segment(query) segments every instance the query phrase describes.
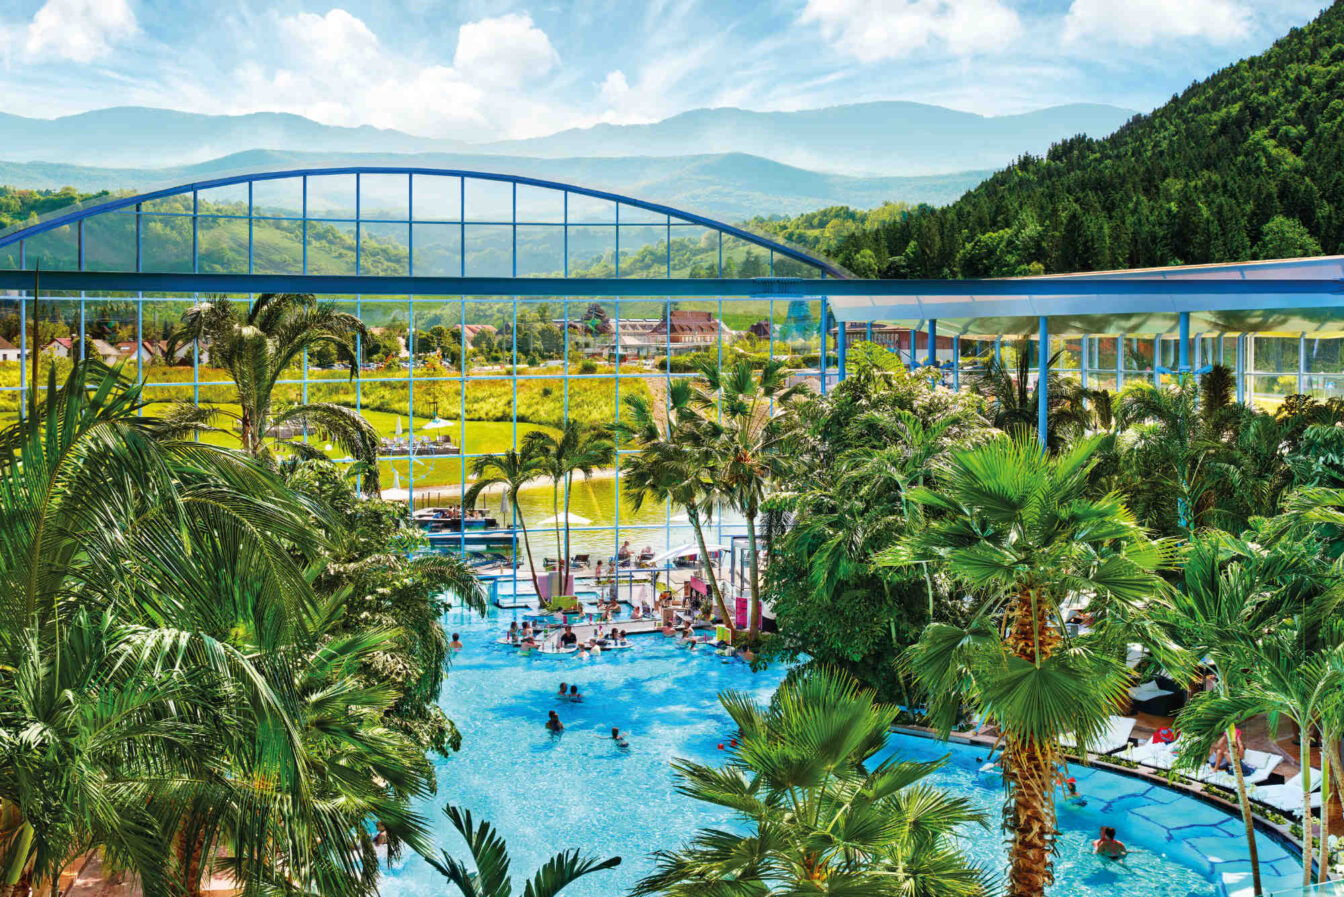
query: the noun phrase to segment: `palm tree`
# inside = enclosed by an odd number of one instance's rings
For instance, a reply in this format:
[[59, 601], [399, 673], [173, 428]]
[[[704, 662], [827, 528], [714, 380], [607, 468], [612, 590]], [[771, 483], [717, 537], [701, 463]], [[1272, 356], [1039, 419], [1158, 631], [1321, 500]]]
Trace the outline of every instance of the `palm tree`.
[[761, 614], [757, 520], [770, 485], [782, 469], [782, 451], [787, 430], [776, 422], [774, 415], [789, 408], [803, 392], [803, 384], [787, 385], [788, 373], [782, 360], [775, 359], [765, 362], [758, 375], [749, 359], [743, 358], [725, 369], [708, 360], [700, 366], [696, 400], [702, 410], [697, 439], [707, 452], [715, 478], [713, 486], [720, 499], [744, 515], [747, 530], [750, 609], [748, 633], [754, 636], [760, 628]]
[[[1010, 371], [998, 357], [991, 357], [983, 370], [975, 374], [971, 389], [987, 399], [990, 419], [994, 426], [1015, 436], [1035, 435], [1038, 426], [1039, 384], [1029, 387], [1032, 381], [1027, 340], [1023, 339], [1016, 344], [1016, 371]], [[1047, 448], [1054, 453], [1088, 431], [1094, 421], [1086, 406], [1086, 400], [1099, 398], [1086, 392], [1077, 381], [1052, 371], [1048, 374], [1047, 415]], [[1057, 352], [1049, 360], [1049, 366], [1053, 368], [1061, 353]]]
[[[572, 420], [567, 420], [557, 436], [543, 430], [530, 431], [524, 438], [524, 449], [533, 456], [539, 469], [551, 479], [553, 488], [553, 509], [556, 520], [556, 544], [561, 556], [556, 564], [560, 575], [560, 589], [570, 589], [570, 507], [573, 480], [575, 473], [582, 473], [586, 479], [596, 470], [611, 465], [616, 459], [616, 445], [598, 431], [591, 430]], [[562, 485], [564, 496], [562, 517], [560, 498]], [[560, 534], [563, 527], [563, 542]]]
[[225, 758], [252, 757], [254, 770], [290, 799], [298, 819], [306, 814], [302, 785], [306, 763], [290, 713], [265, 672], [285, 669], [285, 659], [254, 657], [227, 638], [227, 629], [200, 625], [219, 589], [246, 589], [267, 597], [269, 629], [284, 633], [288, 613], [305, 594], [306, 582], [296, 562], [320, 545], [305, 507], [251, 459], [209, 445], [155, 440], [156, 421], [141, 416], [142, 390], [95, 361], [77, 364], [59, 389], [52, 370], [43, 406], [0, 433], [0, 729], [0, 813], [17, 834], [3, 845], [6, 888], [53, 880], [75, 849], [101, 848], [113, 863], [136, 872], [147, 894], [163, 894], [170, 886], [171, 835], [201, 794], [217, 799], [233, 787], [220, 768]]
[[[510, 897], [512, 890], [510, 875], [510, 860], [505, 842], [488, 822], [475, 823], [470, 812], [448, 804], [443, 812], [466, 842], [477, 870], [473, 873], [460, 861], [443, 851], [440, 859], [425, 857], [432, 867], [457, 887], [463, 897]], [[577, 879], [592, 873], [616, 867], [622, 862], [620, 857], [598, 860], [584, 857], [575, 849], [554, 855], [525, 884], [522, 897], [553, 897]]]
[[522, 489], [534, 478], [542, 475], [543, 471], [533, 445], [525, 441], [521, 450], [511, 448], [500, 454], [488, 454], [473, 460], [472, 471], [475, 480], [462, 498], [463, 508], [473, 508], [485, 489], [502, 484], [506, 502], [516, 516], [521, 530], [533, 585], [539, 596], [541, 592], [523, 509], [519, 500]]
[[736, 633], [735, 621], [726, 606], [714, 563], [710, 559], [703, 527], [705, 517], [713, 508], [713, 475], [710, 469], [712, 458], [702, 451], [697, 438], [701, 422], [692, 405], [694, 394], [689, 381], [679, 380], [669, 385], [667, 419], [661, 425], [649, 404], [642, 396], [627, 396], [625, 400], [632, 424], [618, 426], [618, 433], [630, 435], [639, 450], [637, 454], [627, 456], [621, 464], [622, 480], [627, 498], [636, 513], [647, 502], [670, 502], [685, 511], [694, 532], [701, 566], [720, 617], [731, 632]]
[[[1138, 603], [1162, 594], [1163, 582], [1154, 571], [1170, 563], [1170, 547], [1150, 540], [1115, 495], [1089, 498], [1087, 481], [1100, 437], [1089, 438], [1051, 458], [1030, 437], [1004, 437], [956, 454], [939, 470], [935, 487], [911, 490], [908, 499], [925, 507], [927, 523], [907, 535], [882, 558], [888, 565], [934, 564], [958, 585], [985, 599], [970, 627], [930, 624], [904, 661], [928, 695], [930, 712], [944, 732], [950, 731], [964, 699], [983, 718], [994, 719], [1003, 732], [1007, 806], [1004, 825], [1011, 837], [1008, 893], [1013, 897], [1040, 897], [1053, 879], [1051, 856], [1056, 832], [1052, 780], [1062, 757], [1060, 738], [1070, 732], [1084, 745], [1103, 730], [1108, 716], [1126, 697], [1130, 671], [1117, 657], [1110, 623], [1134, 614]], [[1107, 618], [1096, 636], [1069, 638], [1060, 611], [1068, 597], [1091, 593], [1094, 608]]]
[[216, 405], [181, 404], [165, 416], [174, 431], [217, 429], [211, 424], [222, 418], [234, 421], [243, 449], [257, 458], [268, 458], [275, 449], [317, 457], [321, 453], [300, 439], [282, 435], [286, 426], [310, 429], [338, 446], [363, 467], [365, 490], [373, 494], [378, 491], [377, 459], [379, 442], [375, 429], [355, 410], [331, 402], [277, 403], [275, 392], [278, 380], [311, 348], [328, 344], [350, 363], [351, 377], [358, 376], [356, 339], [369, 333], [360, 319], [306, 294], [261, 294], [247, 310], [224, 298], [197, 304], [183, 313], [183, 324], [174, 334], [169, 347], [192, 341], [208, 346], [212, 364], [230, 372], [240, 410], [235, 414]]
[[674, 764], [683, 794], [733, 813], [738, 823], [727, 829], [703, 829], [679, 850], [658, 852], [656, 871], [638, 884], [633, 894], [691, 897], [708, 894], [776, 895], [815, 894], [876, 895], [901, 894], [911, 897], [978, 897], [988, 892], [985, 878], [956, 847], [956, 830], [969, 823], [985, 823], [965, 800], [949, 798], [920, 781], [942, 764], [901, 762], [893, 756], [870, 766], [869, 758], [884, 745], [896, 707], [875, 703], [872, 691], [859, 687], [851, 677], [826, 668], [812, 668], [782, 685], [768, 706], [759, 706], [740, 693], [723, 693], [719, 699], [742, 733], [727, 766], [720, 768], [682, 760]]

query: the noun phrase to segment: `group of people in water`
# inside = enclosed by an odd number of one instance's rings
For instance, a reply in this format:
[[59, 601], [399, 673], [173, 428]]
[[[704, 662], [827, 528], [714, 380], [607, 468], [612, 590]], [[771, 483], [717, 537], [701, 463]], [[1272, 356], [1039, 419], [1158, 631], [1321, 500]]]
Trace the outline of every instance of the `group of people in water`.
[[[1092, 849], [1094, 854], [1110, 859], [1121, 859], [1129, 853], [1127, 845], [1117, 839], [1117, 830], [1111, 826], [1102, 826], [1098, 838], [1092, 842]], [[1061, 800], [1062, 805], [1078, 808], [1085, 807], [1088, 802], [1079, 790], [1076, 777], [1069, 776], [1067, 766], [1061, 766], [1055, 770], [1054, 784], [1063, 794]], [[997, 759], [987, 762], [979, 768], [982, 774], [1003, 774], [1002, 755]]]
[[[582, 703], [583, 699], [577, 684], [561, 682], [556, 696], [557, 700], [572, 703]], [[546, 731], [554, 738], [558, 738], [564, 732], [565, 727], [556, 710], [549, 710], [545, 726]], [[610, 736], [598, 735], [601, 739], [611, 741], [618, 749], [627, 750], [630, 746], [627, 733], [622, 732], [619, 728], [613, 726], [610, 730]]]

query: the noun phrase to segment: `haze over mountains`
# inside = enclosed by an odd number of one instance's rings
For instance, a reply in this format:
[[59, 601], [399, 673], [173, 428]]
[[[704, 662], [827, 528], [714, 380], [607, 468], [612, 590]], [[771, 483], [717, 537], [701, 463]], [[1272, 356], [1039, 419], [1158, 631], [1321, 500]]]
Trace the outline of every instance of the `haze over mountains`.
[[250, 170], [357, 163], [449, 167], [521, 174], [603, 188], [734, 219], [760, 215], [793, 214], [838, 203], [868, 208], [889, 200], [946, 204], [997, 169], [1025, 153], [1042, 153], [1054, 142], [1083, 132], [1098, 137], [1112, 132], [1133, 114], [1117, 107], [1083, 104], [1058, 106], [1018, 115], [987, 117], [924, 104], [890, 101], [793, 112], [756, 112], [732, 108], [698, 109], [647, 125], [598, 125], [537, 138], [476, 144], [422, 137], [384, 128], [329, 126], [292, 114], [211, 115], [141, 107], [116, 107], [46, 120], [0, 113], [0, 182], [21, 187], [75, 187], [83, 190], [142, 189]]

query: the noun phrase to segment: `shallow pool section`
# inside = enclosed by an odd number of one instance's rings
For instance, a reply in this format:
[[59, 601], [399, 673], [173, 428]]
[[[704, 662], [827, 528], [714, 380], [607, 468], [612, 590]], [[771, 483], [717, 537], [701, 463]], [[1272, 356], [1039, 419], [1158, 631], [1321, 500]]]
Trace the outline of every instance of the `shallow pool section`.
[[[446, 622], [466, 645], [454, 661], [441, 704], [463, 733], [463, 751], [438, 763], [439, 794], [422, 808], [440, 845], [465, 859], [465, 846], [442, 817], [442, 806], [451, 801], [494, 823], [508, 842], [517, 886], [555, 851], [576, 846], [596, 855], [624, 857], [621, 867], [585, 878], [566, 891], [566, 897], [608, 897], [622, 894], [653, 867], [648, 856], [656, 849], [675, 847], [701, 826], [725, 824], [726, 816], [676, 794], [669, 762], [679, 756], [714, 763], [731, 728], [715, 697], [720, 690], [739, 688], [767, 700], [784, 673], [778, 668], [756, 675], [739, 662], [725, 662], [708, 652], [688, 652], [660, 635], [633, 636], [634, 647], [583, 662], [574, 655], [520, 655], [496, 640], [516, 612], [494, 609], [487, 621], [454, 612]], [[1207, 804], [1136, 779], [1095, 769], [1073, 768], [1088, 806], [1060, 810], [1061, 837], [1054, 894], [1058, 897], [1217, 897], [1238, 891], [1247, 866], [1240, 821]], [[991, 830], [969, 829], [963, 843], [974, 858], [994, 873], [1003, 872], [1003, 841], [997, 828], [1002, 792], [998, 779], [978, 772], [985, 749], [896, 734], [886, 750], [914, 760], [948, 756], [948, 764], [933, 777], [936, 784], [971, 798], [989, 816]], [[388, 897], [441, 897], [456, 891], [418, 858], [408, 858], [391, 868], [381, 890]], [[1258, 840], [1268, 882], [1300, 880], [1300, 861], [1263, 835]], [[1089, 844], [1102, 824], [1114, 825], [1134, 853], [1121, 863], [1092, 857]], [[555, 696], [561, 681], [580, 685], [583, 703], [560, 702]], [[553, 708], [566, 726], [564, 735], [553, 739], [542, 726]], [[630, 750], [621, 750], [607, 738], [613, 725], [630, 734]]]

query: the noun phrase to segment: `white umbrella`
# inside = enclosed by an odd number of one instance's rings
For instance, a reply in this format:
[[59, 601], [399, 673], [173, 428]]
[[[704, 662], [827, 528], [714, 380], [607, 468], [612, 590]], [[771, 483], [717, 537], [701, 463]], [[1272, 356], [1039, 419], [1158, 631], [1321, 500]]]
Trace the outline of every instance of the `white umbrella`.
[[443, 419], [437, 417], [432, 420], [421, 427], [426, 430], [444, 428], [458, 425], [457, 422]]
[[[693, 543], [687, 543], [656, 556], [652, 559], [651, 563], [656, 566], [663, 564], [671, 559], [698, 555], [700, 551], [699, 546]], [[712, 543], [707, 543], [706, 548], [707, 552], [711, 553], [728, 551], [728, 547]]]
[[589, 519], [573, 513], [569, 513], [556, 516], [549, 517], [535, 524], [535, 526], [553, 526], [566, 523], [570, 525], [587, 525], [591, 523]]
[[399, 416], [395, 420], [395, 436], [400, 437], [402, 434], [402, 422]]

